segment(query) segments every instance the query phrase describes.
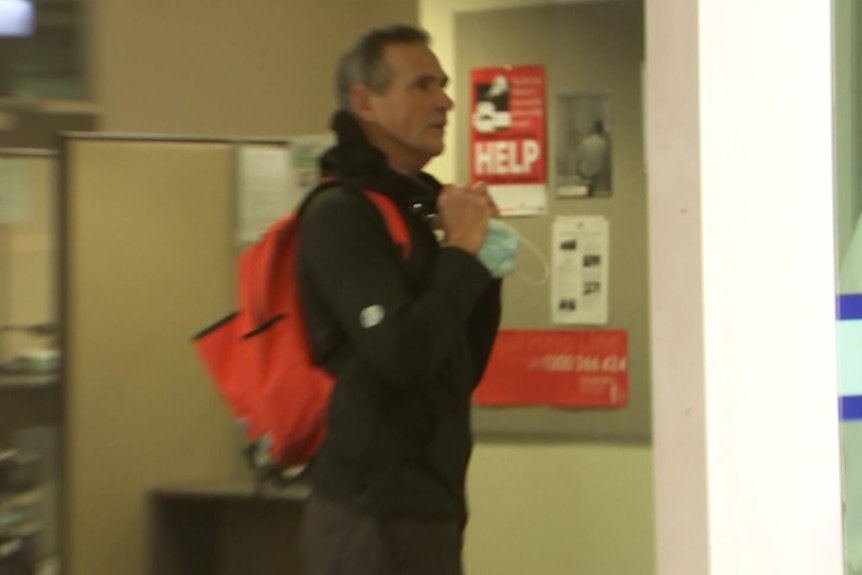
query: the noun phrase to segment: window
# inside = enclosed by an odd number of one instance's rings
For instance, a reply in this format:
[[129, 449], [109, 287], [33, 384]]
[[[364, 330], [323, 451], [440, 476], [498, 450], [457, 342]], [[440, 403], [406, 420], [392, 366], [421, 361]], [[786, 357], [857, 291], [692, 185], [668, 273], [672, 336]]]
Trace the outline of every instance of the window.
[[0, 0], [0, 98], [25, 99], [85, 99], [88, 95], [86, 76], [84, 30], [84, 0]]

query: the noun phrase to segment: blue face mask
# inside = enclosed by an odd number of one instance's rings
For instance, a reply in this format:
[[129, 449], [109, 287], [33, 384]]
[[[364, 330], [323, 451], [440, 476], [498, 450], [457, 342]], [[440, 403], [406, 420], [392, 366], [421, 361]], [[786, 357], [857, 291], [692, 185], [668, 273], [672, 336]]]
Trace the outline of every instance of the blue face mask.
[[477, 255], [478, 258], [494, 278], [501, 278], [511, 273], [515, 268], [515, 255], [519, 240], [519, 233], [510, 226], [497, 219], [490, 219], [487, 232], [483, 243]]

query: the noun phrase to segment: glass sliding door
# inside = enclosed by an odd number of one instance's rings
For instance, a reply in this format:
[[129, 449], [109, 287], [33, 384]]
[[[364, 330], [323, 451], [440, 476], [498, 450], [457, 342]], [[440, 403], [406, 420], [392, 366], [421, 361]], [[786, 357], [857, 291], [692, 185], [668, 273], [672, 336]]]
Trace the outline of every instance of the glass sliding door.
[[845, 552], [848, 575], [862, 575], [862, 203], [860, 147], [862, 140], [862, 99], [859, 89], [859, 67], [862, 62], [862, 42], [858, 36], [862, 30], [860, 0], [834, 0], [835, 80], [836, 188], [835, 192], [836, 244], [838, 364], [843, 465]]

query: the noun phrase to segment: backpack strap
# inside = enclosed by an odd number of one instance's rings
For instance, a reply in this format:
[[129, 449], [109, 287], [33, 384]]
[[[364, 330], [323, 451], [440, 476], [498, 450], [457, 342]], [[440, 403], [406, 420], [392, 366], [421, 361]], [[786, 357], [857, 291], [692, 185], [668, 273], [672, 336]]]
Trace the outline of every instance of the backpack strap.
[[402, 250], [402, 258], [406, 260], [409, 257], [411, 249], [409, 232], [402, 213], [392, 199], [382, 193], [370, 190], [364, 190], [363, 192], [376, 206], [382, 215], [387, 227], [388, 232], [394, 243], [401, 246]]
[[[361, 193], [374, 204], [383, 218], [390, 237], [393, 243], [401, 247], [402, 259], [406, 260], [411, 252], [411, 240], [409, 231], [403, 214], [394, 200], [386, 194], [370, 189], [364, 189]], [[300, 214], [306, 203], [312, 196], [326, 188], [339, 185], [341, 181], [335, 176], [322, 176], [316, 187], [309, 193], [297, 209], [295, 213]]]
[[[248, 266], [245, 276], [251, 278], [250, 285], [240, 285], [241, 300], [246, 302], [254, 320], [254, 325], [249, 327], [253, 330], [263, 327], [269, 322], [277, 320], [276, 310], [271, 310], [272, 289], [278, 289], [272, 283], [283, 263], [284, 250], [287, 244], [294, 242], [301, 211], [309, 198], [316, 193], [328, 187], [339, 184], [337, 178], [328, 178], [321, 181], [296, 210], [285, 215], [269, 226], [261, 241], [241, 259], [241, 265]], [[401, 247], [402, 258], [406, 260], [411, 252], [410, 234], [402, 212], [393, 200], [383, 193], [371, 190], [363, 190], [363, 194], [374, 204], [382, 216], [393, 243]]]

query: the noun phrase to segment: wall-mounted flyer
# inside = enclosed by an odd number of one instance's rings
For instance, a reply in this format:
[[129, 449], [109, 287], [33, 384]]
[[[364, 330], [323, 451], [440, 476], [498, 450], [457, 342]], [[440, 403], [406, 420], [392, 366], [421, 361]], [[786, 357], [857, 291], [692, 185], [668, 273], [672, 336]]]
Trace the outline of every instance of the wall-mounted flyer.
[[243, 243], [257, 240], [266, 227], [294, 209], [319, 180], [319, 158], [335, 141], [332, 133], [316, 135], [295, 136], [282, 143], [242, 144], [237, 149], [238, 242]]
[[27, 185], [26, 162], [19, 158], [0, 158], [0, 223], [8, 223], [21, 222], [27, 219], [29, 210], [29, 201]]
[[570, 324], [603, 325], [608, 323], [609, 237], [609, 222], [604, 216], [567, 216], [555, 218], [552, 228], [552, 274], [551, 312], [552, 322], [556, 324]]
[[295, 173], [299, 189], [305, 193], [315, 186], [319, 179], [319, 161], [322, 154], [336, 143], [333, 133], [325, 133], [327, 134], [296, 136], [290, 138]]
[[473, 69], [471, 75], [471, 102], [470, 149], [471, 181], [485, 181], [503, 216], [535, 215], [547, 213], [546, 160], [546, 87], [544, 67], [539, 65], [524, 65]]
[[295, 176], [291, 148], [286, 144], [252, 144], [242, 145], [237, 149], [238, 203], [238, 241], [249, 242], [257, 240], [266, 227], [294, 208], [300, 196]]
[[627, 331], [615, 329], [572, 329], [544, 330], [501, 330], [498, 334], [484, 377], [472, 397], [477, 405], [496, 406], [542, 405], [560, 407], [621, 407], [627, 404], [629, 395], [628, 348]]

